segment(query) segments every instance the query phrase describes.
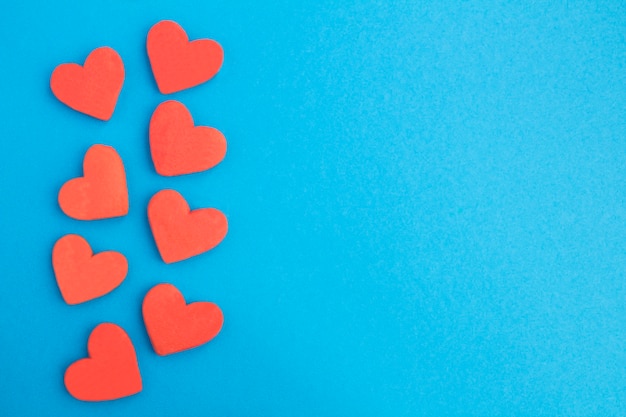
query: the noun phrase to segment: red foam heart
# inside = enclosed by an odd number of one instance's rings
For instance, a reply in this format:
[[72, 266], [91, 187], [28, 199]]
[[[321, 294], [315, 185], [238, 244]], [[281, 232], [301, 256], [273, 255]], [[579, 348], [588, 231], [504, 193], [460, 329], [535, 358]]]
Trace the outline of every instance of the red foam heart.
[[55, 243], [52, 254], [52, 262], [58, 286], [66, 303], [72, 305], [82, 303], [107, 294], [120, 285], [127, 275], [128, 269], [127, 259], [121, 253], [113, 251], [100, 252], [94, 255], [89, 243], [79, 235], [70, 234], [62, 237]]
[[113, 114], [124, 80], [125, 75], [123, 61], [116, 51], [108, 47], [101, 47], [94, 50], [88, 55], [83, 66], [73, 63], [62, 64], [56, 67], [52, 74], [50, 81], [50, 86], [54, 95], [63, 103], [73, 109], [101, 120], [109, 120]]
[[169, 94], [196, 86], [210, 80], [219, 70], [223, 61], [223, 49], [215, 40], [201, 39], [189, 42], [188, 36], [182, 27], [173, 21], [164, 20], [157, 23], [150, 30], [147, 37], [147, 52], [156, 82], [161, 93]]
[[209, 302], [197, 302], [186, 304], [184, 297], [176, 287], [170, 284], [158, 284], [149, 291], [143, 300], [142, 311], [146, 328], [155, 352], [160, 355], [167, 355], [196, 347], [206, 343], [215, 337], [221, 330], [223, 323], [223, 315], [220, 309], [216, 304]]
[[228, 224], [225, 215], [219, 210], [212, 208], [204, 208], [191, 211], [185, 199], [177, 192], [173, 190], [162, 190], [155, 194], [151, 199], [148, 205], [148, 217], [155, 241], [164, 263], [171, 263], [183, 260], [210, 250], [219, 244], [227, 234]]
[[166, 176], [173, 176], [199, 172], [207, 170], [215, 166], [224, 159], [226, 151], [226, 140], [220, 131], [214, 128], [202, 126], [194, 127], [193, 119], [189, 111], [181, 102], [171, 100], [160, 104], [154, 112], [151, 118], [149, 131], [150, 143], [152, 157], [157, 173]]
[[89, 336], [88, 345], [89, 357], [78, 360], [69, 366], [65, 373], [64, 382], [67, 390], [75, 398], [84, 401], [103, 401], [112, 400], [136, 394], [142, 390], [142, 381], [137, 361], [135, 350], [131, 340], [122, 328], [112, 323], [102, 323], [95, 328]]
[[80, 220], [94, 220], [122, 216], [128, 213], [129, 206], [128, 193], [124, 168], [122, 160], [113, 147], [102, 145], [92, 145], [85, 154], [83, 165], [84, 176], [70, 180], [63, 185], [59, 192], [58, 198], [59, 204], [63, 212], [70, 217]]

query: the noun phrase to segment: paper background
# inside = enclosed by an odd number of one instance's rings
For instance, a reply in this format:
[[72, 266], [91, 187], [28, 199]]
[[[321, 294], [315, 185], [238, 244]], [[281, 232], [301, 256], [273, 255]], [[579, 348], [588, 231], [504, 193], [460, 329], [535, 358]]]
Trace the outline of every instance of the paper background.
[[[0, 403], [3, 415], [124, 416], [428, 416], [439, 415], [564, 416], [623, 415], [626, 405], [626, 43], [624, 2], [352, 1], [120, 1], [10, 2], [3, 6], [0, 47], [2, 234]], [[85, 355], [88, 333], [104, 320], [122, 325], [135, 343], [145, 387], [139, 395], [111, 403], [86, 404], [69, 397], [63, 386], [63, 372], [70, 363]], [[178, 178], [159, 177], [151, 164], [147, 133], [152, 110], [167, 98], [181, 100], [197, 121], [220, 129], [229, 141], [226, 159], [210, 172]], [[153, 353], [141, 319], [141, 297], [157, 282], [173, 282], [189, 301], [215, 301], [226, 315], [223, 332], [205, 347], [164, 358]], [[163, 187], [179, 190], [193, 207], [217, 207], [229, 217], [230, 232], [222, 244], [210, 253], [169, 266], [161, 262], [147, 225], [146, 206], [151, 196]], [[219, 74], [206, 84], [168, 97], [157, 93], [144, 48], [148, 28], [161, 19], [177, 20], [192, 38], [213, 37], [225, 48], [225, 62]], [[82, 223], [62, 215], [55, 198], [63, 182], [80, 174], [83, 154], [94, 142], [115, 146], [125, 163], [130, 194], [130, 214], [124, 218]], [[83, 235], [95, 250], [119, 250], [129, 259], [129, 277], [114, 293], [81, 306], [65, 306], [55, 284], [50, 260], [53, 243], [67, 232]], [[56, 100], [47, 85], [53, 68], [63, 62], [81, 62], [97, 46], [116, 48], [125, 62], [126, 80], [112, 120], [104, 123], [73, 111]]]

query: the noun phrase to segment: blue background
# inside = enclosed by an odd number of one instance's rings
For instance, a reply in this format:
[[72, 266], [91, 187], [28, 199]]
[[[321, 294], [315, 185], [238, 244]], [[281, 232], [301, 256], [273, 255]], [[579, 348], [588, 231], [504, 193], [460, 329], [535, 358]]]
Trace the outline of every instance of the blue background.
[[[0, 206], [1, 258], [0, 415], [7, 416], [436, 416], [607, 416], [626, 415], [626, 6], [620, 1], [489, 2], [483, 1], [137, 1], [9, 2], [3, 6], [0, 30], [0, 85], [2, 202]], [[85, 354], [89, 331], [104, 320], [122, 325], [135, 344], [145, 386], [141, 394], [109, 403], [82, 403], [72, 398], [63, 387], [64, 368]], [[155, 106], [172, 97], [187, 105], [197, 123], [219, 128], [229, 140], [226, 160], [210, 172], [175, 178], [159, 177], [152, 166], [147, 138], [148, 121]], [[226, 314], [223, 332], [207, 346], [161, 358], [152, 351], [139, 310], [144, 293], [159, 281], [176, 284], [189, 301], [209, 300], [218, 303]], [[193, 207], [217, 207], [228, 215], [231, 230], [222, 244], [210, 253], [167, 266], [160, 260], [147, 223], [146, 203], [162, 187], [179, 190]], [[204, 85], [169, 96], [158, 94], [144, 49], [148, 28], [161, 19], [176, 19], [192, 38], [218, 39], [226, 53], [221, 73]], [[126, 164], [131, 208], [126, 218], [83, 223], [63, 216], [55, 199], [63, 182], [81, 174], [82, 155], [94, 142], [115, 146]], [[104, 123], [73, 111], [55, 100], [47, 85], [54, 66], [64, 62], [82, 62], [92, 49], [108, 44], [125, 60], [126, 79], [113, 119]], [[127, 281], [109, 295], [76, 307], [63, 304], [49, 262], [53, 243], [65, 233], [81, 233], [97, 251], [117, 249], [130, 259]]]

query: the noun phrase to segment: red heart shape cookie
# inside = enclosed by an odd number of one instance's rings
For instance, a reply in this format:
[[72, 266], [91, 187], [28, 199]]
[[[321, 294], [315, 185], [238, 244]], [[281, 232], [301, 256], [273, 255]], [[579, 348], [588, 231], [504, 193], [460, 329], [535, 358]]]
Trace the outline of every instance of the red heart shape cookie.
[[157, 247], [164, 262], [168, 264], [186, 259], [210, 250], [219, 244], [227, 234], [228, 224], [225, 215], [219, 210], [212, 208], [204, 208], [191, 211], [185, 199], [177, 192], [173, 190], [162, 190], [155, 194], [151, 199], [148, 205], [148, 218]]
[[197, 302], [186, 304], [184, 297], [176, 287], [170, 284], [158, 284], [149, 291], [143, 301], [142, 309], [145, 325], [152, 344], [156, 353], [163, 356], [193, 348], [206, 343], [215, 337], [221, 330], [223, 323], [223, 315], [220, 309], [216, 304], [209, 302]]
[[116, 51], [108, 47], [101, 47], [92, 51], [87, 57], [83, 66], [73, 63], [62, 64], [56, 67], [52, 74], [50, 81], [50, 86], [53, 93], [60, 101], [73, 109], [101, 120], [109, 120], [113, 114], [124, 80], [125, 75], [123, 61]]
[[223, 61], [223, 49], [215, 40], [201, 39], [189, 42], [188, 36], [182, 27], [173, 21], [164, 20], [157, 23], [150, 30], [147, 37], [147, 52], [155, 79], [160, 92], [164, 94], [169, 94], [193, 87], [208, 81], [219, 71]]
[[58, 285], [64, 300], [68, 304], [73, 305], [85, 302], [107, 294], [120, 285], [127, 275], [128, 269], [127, 259], [121, 253], [113, 251], [100, 252], [94, 255], [89, 243], [79, 235], [71, 234], [62, 237], [55, 243], [52, 254], [53, 267]]
[[173, 176], [199, 172], [207, 170], [215, 166], [222, 161], [226, 153], [226, 140], [220, 131], [211, 127], [200, 126], [194, 127], [193, 119], [189, 111], [181, 102], [171, 100], [160, 104], [153, 113], [150, 123], [149, 132], [151, 152], [154, 165], [158, 174], [166, 176]]
[[89, 357], [78, 360], [69, 366], [65, 373], [64, 382], [67, 390], [75, 398], [84, 401], [103, 401], [112, 400], [136, 394], [142, 390], [142, 381], [133, 344], [124, 330], [120, 327], [111, 323], [102, 323], [93, 330], [88, 339], [88, 349]]
[[59, 192], [58, 198], [59, 204], [63, 212], [70, 217], [80, 220], [93, 220], [123, 216], [128, 213], [129, 206], [128, 193], [124, 168], [122, 160], [113, 147], [102, 145], [92, 145], [85, 154], [83, 165], [84, 176], [70, 180], [63, 185]]

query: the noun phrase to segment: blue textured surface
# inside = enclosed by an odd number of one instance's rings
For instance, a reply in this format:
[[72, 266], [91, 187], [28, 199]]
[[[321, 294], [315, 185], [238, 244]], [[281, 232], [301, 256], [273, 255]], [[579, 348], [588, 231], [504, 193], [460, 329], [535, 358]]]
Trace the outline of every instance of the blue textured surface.
[[[120, 1], [10, 2], [3, 6], [0, 46], [2, 229], [0, 414], [4, 416], [432, 416], [436, 415], [569, 416], [625, 415], [626, 411], [626, 11], [623, 2], [532, 2], [304, 1]], [[123, 326], [135, 343], [145, 388], [136, 396], [109, 403], [82, 403], [67, 395], [61, 378], [67, 365], [86, 354], [86, 339], [94, 326], [108, 320]], [[168, 97], [185, 102], [197, 122], [219, 128], [228, 139], [228, 154], [222, 164], [209, 172], [177, 178], [158, 177], [151, 164], [146, 129], [154, 107]], [[216, 340], [195, 350], [163, 358], [152, 352], [140, 315], [141, 298], [157, 282], [175, 283], [190, 301], [212, 300], [223, 308], [226, 324]], [[231, 232], [217, 250], [171, 266], [160, 261], [148, 227], [145, 204], [160, 188], [175, 188], [195, 207], [216, 206], [228, 215]], [[222, 72], [207, 84], [167, 97], [158, 94], [145, 53], [145, 37], [150, 26], [163, 18], [177, 20], [192, 38], [210, 37], [226, 49]], [[80, 175], [83, 154], [93, 142], [116, 147], [126, 164], [131, 205], [128, 217], [83, 223], [64, 217], [55, 200], [65, 180]], [[47, 86], [52, 69], [61, 62], [82, 62], [91, 49], [107, 44], [124, 58], [127, 78], [113, 118], [105, 123], [71, 111], [55, 99]], [[127, 280], [110, 295], [83, 305], [65, 306], [56, 287], [50, 261], [52, 244], [65, 233], [83, 234], [97, 251], [112, 249], [125, 253], [131, 266]]]

